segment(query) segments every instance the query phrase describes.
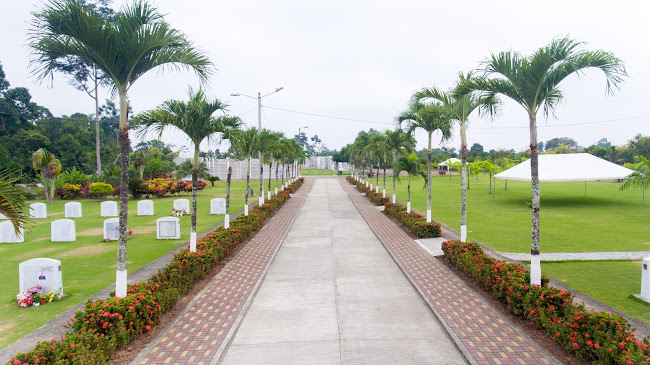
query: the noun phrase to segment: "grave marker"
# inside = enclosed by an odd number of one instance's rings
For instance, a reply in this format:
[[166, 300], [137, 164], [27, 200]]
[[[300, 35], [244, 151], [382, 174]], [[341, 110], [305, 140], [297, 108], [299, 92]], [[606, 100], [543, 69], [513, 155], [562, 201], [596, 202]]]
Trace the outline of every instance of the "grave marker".
[[140, 216], [149, 216], [154, 215], [154, 204], [152, 200], [139, 200], [137, 203], [137, 214]]
[[180, 219], [175, 217], [164, 217], [157, 219], [157, 239], [180, 239]]
[[101, 203], [101, 217], [113, 217], [118, 216], [117, 202], [113, 201], [105, 201]]
[[4, 221], [0, 223], [0, 243], [19, 243], [24, 242], [24, 231], [21, 225], [21, 227], [18, 235], [16, 235], [13, 225], [11, 221]]
[[77, 202], [69, 202], [64, 205], [65, 213], [65, 218], [81, 218], [82, 216], [82, 208], [81, 203]]
[[645, 257], [642, 261], [642, 268], [641, 291], [641, 298], [647, 301], [650, 301], [650, 257]]
[[68, 219], [59, 219], [51, 222], [51, 242], [72, 242], [76, 241], [76, 234], [75, 221]]
[[119, 218], [110, 218], [105, 220], [103, 224], [104, 228], [104, 233], [103, 238], [105, 239], [114, 240], [118, 240], [119, 238]]
[[36, 219], [43, 219], [47, 218], [47, 209], [46, 204], [42, 203], [33, 203], [31, 204], [30, 205], [30, 217]]
[[211, 207], [210, 214], [215, 214], [219, 215], [227, 213], [226, 212], [226, 203], [225, 199], [221, 198], [214, 198], [216, 199], [211, 199], [210, 205]]
[[173, 201], [173, 208], [177, 210], [181, 210], [182, 208], [188, 215], [190, 212], [190, 204], [188, 199], [177, 199]]
[[23, 262], [19, 264], [19, 289], [21, 293], [26, 291], [33, 286], [40, 285], [43, 287], [43, 293], [55, 292], [62, 296], [63, 292], [62, 279], [61, 261], [47, 258], [35, 258]]

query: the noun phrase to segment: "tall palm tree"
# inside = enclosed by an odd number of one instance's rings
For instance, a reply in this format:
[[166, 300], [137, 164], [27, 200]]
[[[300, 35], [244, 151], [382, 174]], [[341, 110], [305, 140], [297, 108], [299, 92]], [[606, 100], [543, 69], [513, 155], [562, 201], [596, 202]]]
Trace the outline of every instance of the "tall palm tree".
[[251, 127], [232, 136], [231, 142], [233, 146], [241, 151], [247, 158], [247, 174], [246, 181], [245, 204], [245, 214], [247, 217], [249, 210], [248, 197], [252, 190], [250, 187], [251, 163], [251, 159], [255, 152], [258, 152], [259, 132], [257, 128]]
[[260, 157], [260, 169], [259, 200], [259, 206], [263, 205], [264, 200], [263, 177], [264, 158], [267, 157], [269, 161], [269, 172], [268, 199], [270, 199], [271, 170], [273, 152], [276, 147], [275, 145], [279, 139], [279, 133], [264, 128], [260, 131], [257, 149]]
[[468, 179], [467, 168], [467, 140], [466, 131], [469, 121], [469, 117], [474, 111], [478, 109], [480, 113], [487, 114], [493, 116], [498, 113], [499, 109], [500, 101], [495, 95], [491, 94], [485, 95], [474, 90], [473, 86], [477, 80], [471, 71], [466, 74], [459, 73], [459, 78], [455, 86], [450, 90], [446, 92], [440, 89], [434, 87], [421, 89], [413, 95], [413, 100], [423, 102], [427, 100], [434, 100], [440, 102], [448, 107], [454, 120], [458, 122], [460, 127], [461, 149], [461, 242], [467, 241], [467, 216], [466, 212], [467, 200]]
[[29, 208], [26, 204], [26, 199], [23, 190], [14, 186], [20, 179], [20, 176], [12, 176], [12, 174], [9, 170], [0, 171], [0, 213], [12, 222], [16, 235], [20, 234], [21, 229], [30, 217], [29, 212]]
[[531, 234], [531, 283], [541, 285], [541, 270], [539, 258], [540, 247], [539, 242], [539, 221], [540, 203], [538, 165], [537, 114], [541, 108], [546, 116], [555, 115], [556, 107], [564, 97], [558, 85], [567, 77], [574, 74], [582, 74], [585, 69], [592, 68], [600, 69], [606, 77], [606, 89], [609, 94], [615, 89], [619, 89], [627, 75], [623, 62], [611, 53], [600, 50], [592, 51], [582, 50], [583, 43], [564, 37], [553, 41], [527, 57], [513, 51], [506, 51], [492, 55], [483, 65], [486, 76], [495, 76], [488, 80], [477, 83], [477, 88], [493, 94], [501, 94], [510, 98], [523, 107], [527, 113], [530, 133], [531, 165], [532, 225]]
[[441, 103], [436, 102], [428, 104], [424, 104], [418, 101], [411, 101], [408, 109], [400, 114], [397, 118], [398, 123], [406, 122], [408, 132], [412, 133], [417, 129], [424, 129], [428, 136], [427, 191], [427, 223], [431, 223], [431, 177], [432, 155], [432, 136], [435, 131], [440, 131], [442, 135], [442, 141], [450, 139], [452, 135], [451, 126], [451, 114], [448, 108]]
[[120, 101], [119, 131], [121, 150], [120, 210], [118, 250], [116, 273], [116, 297], [126, 297], [127, 259], [127, 236], [129, 149], [128, 90], [142, 75], [155, 68], [161, 67], [171, 69], [182, 67], [194, 70], [202, 82], [206, 81], [211, 71], [211, 63], [205, 54], [197, 50], [186, 38], [183, 33], [170, 27], [156, 9], [146, 1], [137, 1], [131, 6], [126, 6], [116, 13], [111, 22], [92, 9], [85, 8], [79, 0], [67, 0], [60, 2], [48, 2], [44, 9], [35, 16], [30, 45], [35, 57], [33, 62], [38, 65], [36, 72], [41, 78], [52, 77], [55, 65], [59, 60], [69, 56], [76, 56], [94, 65], [107, 76]]
[[400, 171], [397, 171], [396, 166], [398, 156], [410, 154], [415, 146], [415, 140], [412, 134], [404, 132], [400, 127], [395, 130], [386, 130], [385, 134], [387, 138], [387, 144], [392, 154], [393, 168], [392, 181], [393, 185], [392, 196], [392, 203], [396, 204], [396, 170], [398, 175]]
[[[190, 88], [188, 92], [189, 101], [167, 100], [157, 108], [138, 114], [134, 119], [135, 127], [143, 137], [150, 129], [157, 133], [159, 139], [165, 129], [174, 128], [184, 133], [192, 142], [194, 146], [194, 153], [192, 161], [192, 201], [190, 247], [191, 253], [196, 251], [197, 188], [198, 182], [200, 145], [204, 140], [208, 141], [225, 132], [227, 128], [237, 128], [241, 123], [239, 117], [225, 115], [227, 108], [226, 104], [217, 99], [209, 99], [201, 89], [195, 92]], [[215, 112], [222, 112], [224, 115], [214, 116]]]
[[405, 171], [408, 175], [407, 198], [407, 213], [410, 214], [411, 212], [411, 202], [410, 198], [411, 186], [411, 177], [414, 176], [419, 175], [423, 177], [428, 186], [428, 178], [421, 169], [420, 159], [413, 153], [408, 155], [400, 156], [395, 167], [398, 172], [398, 176], [401, 171]]
[[[265, 151], [267, 158], [268, 156], [269, 168], [268, 193], [267, 197], [270, 201], [272, 192], [271, 186], [272, 182], [272, 173], [273, 161], [277, 160], [277, 156], [281, 153], [281, 141], [284, 136], [281, 132], [271, 132], [271, 139], [266, 146]], [[277, 168], [276, 170], [276, 188], [277, 186]], [[276, 193], [277, 195], [277, 188]]]
[[633, 173], [626, 177], [624, 183], [620, 186], [620, 192], [629, 188], [642, 188], [642, 204], [644, 207], [645, 201], [645, 192], [646, 188], [650, 186], [650, 161], [646, 158], [642, 156], [636, 156], [635, 159], [639, 161], [634, 164], [625, 164], [626, 166], [635, 170]]
[[[232, 172], [232, 167], [230, 163], [230, 157], [229, 153], [226, 157], [227, 174], [226, 185], [226, 209], [224, 217], [224, 228], [229, 230], [230, 226], [230, 195]], [[240, 125], [236, 127], [232, 127], [225, 130], [222, 135], [222, 140], [228, 140], [232, 147], [234, 139], [236, 141], [237, 135], [241, 132]]]
[[39, 173], [43, 186], [47, 203], [51, 203], [53, 202], [56, 186], [56, 182], [61, 173], [62, 167], [60, 161], [56, 158], [54, 154], [43, 148], [40, 148], [32, 154], [32, 164], [34, 169]]

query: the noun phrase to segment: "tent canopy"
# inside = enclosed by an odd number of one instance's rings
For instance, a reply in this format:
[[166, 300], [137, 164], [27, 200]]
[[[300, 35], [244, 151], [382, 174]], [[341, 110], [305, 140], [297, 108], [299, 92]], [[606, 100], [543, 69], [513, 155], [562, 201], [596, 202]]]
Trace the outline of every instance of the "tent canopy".
[[[549, 182], [607, 180], [622, 179], [634, 172], [633, 170], [620, 166], [590, 154], [586, 153], [578, 153], [574, 154], [545, 154], [539, 155], [539, 180]], [[496, 179], [531, 181], [531, 174], [530, 159], [507, 170], [495, 175]]]
[[461, 162], [461, 160], [456, 158], [451, 158], [449, 159], [444, 161], [438, 164], [439, 167], [447, 166], [451, 166], [453, 164], [457, 162]]

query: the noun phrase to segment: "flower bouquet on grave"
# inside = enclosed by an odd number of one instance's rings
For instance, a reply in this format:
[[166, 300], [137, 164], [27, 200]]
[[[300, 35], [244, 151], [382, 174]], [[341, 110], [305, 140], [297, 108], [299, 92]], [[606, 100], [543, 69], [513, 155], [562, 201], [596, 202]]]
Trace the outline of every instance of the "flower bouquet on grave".
[[179, 209], [172, 208], [172, 216], [177, 217], [183, 216], [189, 214], [183, 208]]

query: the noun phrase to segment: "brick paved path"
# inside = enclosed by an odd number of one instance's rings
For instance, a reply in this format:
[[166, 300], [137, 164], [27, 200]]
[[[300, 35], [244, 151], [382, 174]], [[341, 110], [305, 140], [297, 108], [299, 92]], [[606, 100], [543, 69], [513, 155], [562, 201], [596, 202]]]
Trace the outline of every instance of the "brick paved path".
[[340, 183], [360, 212], [410, 280], [418, 289], [470, 362], [477, 364], [544, 364], [559, 363], [552, 356], [537, 348], [530, 339], [522, 335], [514, 325], [497, 314], [476, 294], [468, 288], [446, 267], [423, 249], [381, 212], [352, 185], [340, 177]]
[[134, 364], [209, 364], [219, 353], [226, 338], [233, 335], [231, 329], [236, 328], [236, 321], [249, 302], [250, 296], [255, 290], [283, 238], [291, 226], [312, 185], [314, 180], [310, 178], [298, 191], [265, 225], [246, 246], [206, 287], [190, 304], [186, 312], [180, 315], [176, 321], [164, 329], [163, 333], [134, 360]]

